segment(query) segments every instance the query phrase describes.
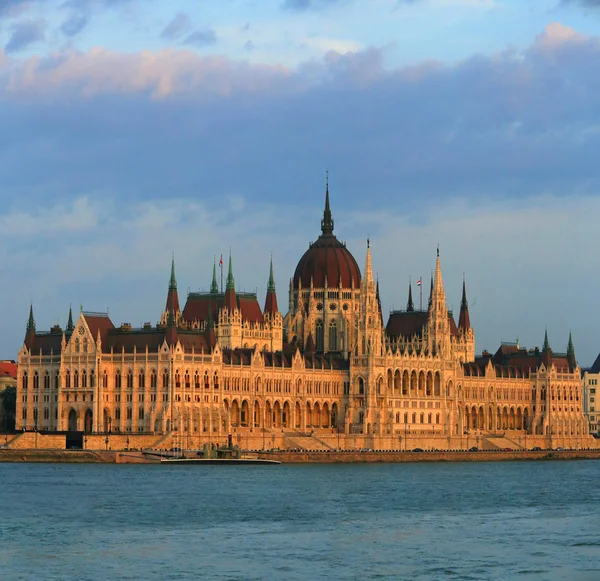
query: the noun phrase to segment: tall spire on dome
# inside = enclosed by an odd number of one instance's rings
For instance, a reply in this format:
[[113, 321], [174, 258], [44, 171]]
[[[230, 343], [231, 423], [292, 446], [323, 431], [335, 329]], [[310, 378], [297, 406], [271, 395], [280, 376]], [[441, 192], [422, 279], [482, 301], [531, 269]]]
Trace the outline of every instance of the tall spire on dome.
[[273, 264], [272, 257], [271, 255], [270, 264], [270, 268], [268, 284], [267, 289], [268, 292], [275, 292], [275, 284], [273, 270]]
[[74, 327], [71, 304], [69, 308], [68, 320], [66, 328], [66, 332], [72, 332], [74, 329]]
[[414, 311], [414, 305], [412, 295], [412, 285], [410, 279], [409, 282], [409, 290], [407, 308], [406, 307], [407, 312], [411, 312]]
[[30, 305], [29, 318], [27, 323], [25, 339], [25, 344], [29, 350], [31, 349], [34, 343], [36, 334], [35, 327], [35, 322], [33, 316], [33, 308], [31, 303]]
[[466, 331], [470, 328], [470, 320], [466, 295], [466, 284], [464, 276], [463, 279], [463, 284], [461, 306], [459, 320], [459, 329]]
[[326, 172], [326, 192], [325, 207], [323, 217], [321, 224], [322, 234], [327, 235], [332, 235], [334, 227], [334, 223], [331, 212], [330, 207], [329, 195], [328, 186], [328, 172]]
[[216, 265], [216, 257], [214, 257], [213, 270], [212, 280], [210, 289], [210, 293], [213, 294], [218, 294], [219, 290], [217, 282]]

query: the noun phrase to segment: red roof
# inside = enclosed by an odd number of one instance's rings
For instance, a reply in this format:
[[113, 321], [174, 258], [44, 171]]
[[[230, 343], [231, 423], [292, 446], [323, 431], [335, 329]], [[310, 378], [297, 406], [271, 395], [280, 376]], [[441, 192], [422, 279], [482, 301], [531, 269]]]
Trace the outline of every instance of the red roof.
[[391, 337], [412, 337], [413, 335], [422, 336], [423, 328], [426, 324], [428, 319], [428, 311], [394, 311], [390, 314], [386, 328], [386, 333]]
[[[191, 293], [188, 296], [182, 315], [182, 319], [190, 324], [194, 321], [204, 322], [208, 321], [209, 304], [213, 323], [218, 323], [218, 313], [224, 304], [224, 294], [209, 294]], [[243, 321], [262, 323], [264, 321], [262, 312], [255, 294], [237, 293], [235, 295], [237, 306], [241, 311]]]
[[103, 314], [89, 314], [83, 313], [84, 318], [90, 330], [94, 341], [97, 341], [98, 330], [100, 333], [101, 340], [103, 344], [106, 342], [108, 335], [108, 331], [115, 328], [114, 325], [108, 316]]
[[357, 262], [344, 244], [340, 243], [333, 234], [323, 234], [309, 248], [304, 254], [297, 265], [293, 279], [293, 285], [295, 289], [299, 289], [300, 281], [303, 288], [309, 288], [312, 280], [314, 287], [324, 288], [326, 279], [328, 287], [337, 288], [340, 284], [344, 288], [359, 288], [361, 284], [361, 274]]
[[10, 377], [16, 380], [17, 376], [17, 371], [18, 365], [13, 361], [0, 361], [0, 377]]

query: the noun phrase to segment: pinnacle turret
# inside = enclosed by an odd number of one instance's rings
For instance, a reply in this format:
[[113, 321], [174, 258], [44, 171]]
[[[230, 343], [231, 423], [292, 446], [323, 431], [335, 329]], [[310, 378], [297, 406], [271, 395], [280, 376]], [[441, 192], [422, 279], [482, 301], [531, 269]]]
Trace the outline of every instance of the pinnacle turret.
[[543, 352], [546, 352], [550, 350], [550, 346], [548, 338], [547, 327], [545, 330], [545, 334], [543, 346]]
[[228, 272], [226, 286], [226, 290], [235, 289], [235, 283], [233, 273], [232, 264], [232, 260], [231, 251], [229, 257]]
[[169, 282], [167, 298], [162, 320], [163, 324], [167, 324], [169, 326], [173, 326], [177, 325], [180, 313], [180, 309], [178, 297], [177, 285], [175, 275], [175, 271], [174, 254], [172, 258], [170, 279]]
[[227, 275], [226, 289], [224, 299], [224, 306], [231, 313], [237, 309], [237, 303], [235, 289], [235, 283], [233, 273], [231, 251], [230, 253], [229, 258], [228, 277]]
[[171, 273], [169, 285], [169, 289], [172, 290], [176, 290], [177, 288], [177, 284], [175, 275], [175, 271], [174, 254], [172, 256]]
[[569, 337], [567, 351], [567, 358], [569, 365], [572, 370], [577, 366], [574, 347], [572, 339], [571, 330], [569, 333]]

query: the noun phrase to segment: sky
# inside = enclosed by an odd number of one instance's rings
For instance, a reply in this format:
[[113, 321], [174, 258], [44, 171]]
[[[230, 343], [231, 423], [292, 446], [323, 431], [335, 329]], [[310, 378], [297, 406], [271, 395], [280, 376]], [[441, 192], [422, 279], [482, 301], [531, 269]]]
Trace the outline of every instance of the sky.
[[289, 280], [300, 257], [319, 234], [327, 170], [336, 235], [345, 242], [362, 267], [370, 237], [373, 266], [380, 283], [384, 313], [406, 307], [408, 283], [424, 277], [426, 291], [439, 243], [448, 307], [458, 313], [464, 275], [477, 351], [495, 351], [502, 341], [517, 341], [525, 347], [541, 346], [546, 328], [553, 350], [565, 352], [570, 330], [580, 366], [589, 366], [600, 351], [600, 262], [598, 218], [600, 214], [600, 0], [0, 0], [0, 261], [4, 274], [0, 288], [0, 359], [17, 359], [31, 303], [38, 331], [66, 321], [69, 308], [109, 312], [114, 324], [158, 322], [166, 299], [171, 258], [174, 253], [180, 294], [209, 288], [214, 257], [231, 253], [237, 290], [256, 291], [262, 304], [272, 255], [280, 309], [287, 313]]

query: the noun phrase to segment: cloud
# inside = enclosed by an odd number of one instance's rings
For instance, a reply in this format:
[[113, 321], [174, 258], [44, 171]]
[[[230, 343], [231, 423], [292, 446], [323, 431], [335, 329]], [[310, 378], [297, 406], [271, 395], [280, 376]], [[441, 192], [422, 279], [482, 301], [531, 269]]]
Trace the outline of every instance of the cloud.
[[2, 0], [0, 3], [0, 19], [5, 18], [12, 18], [21, 14], [29, 8], [33, 4], [33, 0]]
[[75, 36], [81, 32], [87, 25], [89, 21], [89, 15], [82, 13], [74, 13], [64, 21], [61, 25], [61, 30], [65, 36], [71, 37]]
[[18, 22], [12, 25], [12, 33], [10, 38], [5, 46], [6, 53], [11, 53], [20, 51], [37, 42], [44, 40], [46, 24], [44, 20], [40, 19], [32, 19]]
[[[398, 68], [385, 67], [385, 52], [375, 47], [345, 53], [332, 51], [295, 69], [251, 64], [181, 49], [125, 54], [101, 49], [60, 52], [48, 58], [4, 58], [0, 63], [0, 182], [0, 260], [14, 283], [0, 288], [0, 304], [11, 305], [2, 318], [13, 337], [0, 337], [8, 358], [19, 348], [29, 299], [33, 298], [40, 328], [48, 328], [71, 302], [100, 310], [108, 303], [117, 320], [156, 320], [163, 306], [171, 249], [175, 250], [180, 288], [209, 286], [213, 256], [233, 247], [236, 280], [241, 288], [265, 290], [269, 250], [273, 250], [281, 306], [285, 305], [287, 282], [300, 256], [319, 232], [325, 170], [330, 169], [330, 191], [337, 233], [363, 265], [365, 237], [371, 236], [374, 268], [379, 272], [385, 309], [405, 306], [408, 275], [427, 277], [440, 242], [449, 306], [459, 307], [462, 272], [466, 272], [478, 348], [493, 349], [501, 339], [539, 345], [547, 324], [554, 348], [562, 349], [572, 326], [579, 358], [590, 363], [600, 339], [588, 318], [600, 289], [596, 218], [600, 194], [596, 152], [600, 146], [600, 80], [595, 72], [600, 53], [600, 39], [553, 23], [520, 52], [513, 49], [448, 64], [431, 61]], [[585, 289], [578, 292], [573, 280], [585, 280]], [[23, 287], [35, 295], [21, 297]]]
[[348, 3], [350, 0], [285, 0], [282, 4], [282, 9], [293, 11], [303, 11], [317, 9], [322, 9], [334, 6]]
[[168, 40], [174, 40], [180, 37], [191, 28], [191, 20], [188, 14], [180, 12], [169, 23], [163, 30], [161, 34], [161, 37]]
[[596, 8], [600, 7], [600, 0], [561, 0], [561, 4], [566, 5], [564, 6], [571, 5], [578, 5], [583, 7]]
[[184, 44], [189, 45], [193, 45], [199, 47], [204, 47], [212, 45], [217, 42], [217, 38], [216, 34], [214, 30], [210, 28], [196, 30], [186, 37]]

